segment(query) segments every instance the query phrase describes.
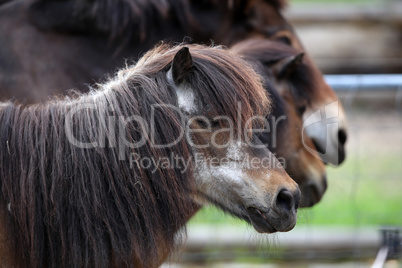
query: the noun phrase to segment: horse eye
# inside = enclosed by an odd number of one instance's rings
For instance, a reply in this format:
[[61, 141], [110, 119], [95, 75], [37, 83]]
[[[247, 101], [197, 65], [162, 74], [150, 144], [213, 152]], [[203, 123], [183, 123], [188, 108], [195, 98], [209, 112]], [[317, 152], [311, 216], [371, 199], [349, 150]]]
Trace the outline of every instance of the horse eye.
[[[209, 128], [207, 127], [215, 128], [219, 126], [220, 126], [220, 124], [218, 120], [196, 120], [197, 124], [202, 128]], [[209, 125], [208, 123], [209, 121]]]
[[298, 111], [299, 115], [303, 115], [306, 110], [306, 106], [302, 106], [298, 108]]
[[289, 37], [285, 36], [281, 36], [283, 37], [279, 37], [277, 40], [280, 42], [290, 46], [292, 45], [292, 43]]
[[202, 128], [207, 128], [208, 126], [207, 122], [204, 120], [196, 120], [195, 122]]
[[220, 126], [220, 122], [217, 120], [211, 120], [211, 127], [214, 128], [215, 128]]

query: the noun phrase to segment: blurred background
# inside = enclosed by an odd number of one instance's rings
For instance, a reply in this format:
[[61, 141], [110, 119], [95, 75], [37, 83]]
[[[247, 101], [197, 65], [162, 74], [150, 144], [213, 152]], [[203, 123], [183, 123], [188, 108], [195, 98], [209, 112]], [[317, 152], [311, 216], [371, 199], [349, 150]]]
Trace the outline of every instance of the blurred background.
[[[284, 14], [294, 26], [306, 49], [326, 76], [327, 81], [333, 86], [344, 105], [349, 123], [349, 132], [346, 161], [338, 168], [327, 167], [329, 188], [320, 203], [310, 209], [300, 209], [296, 227], [290, 232], [271, 235], [258, 235], [251, 227], [220, 212], [211, 207], [206, 207], [193, 218], [188, 226], [188, 238], [180, 252], [167, 263], [165, 267], [389, 267], [402, 267], [401, 254], [401, 233], [397, 233], [402, 226], [402, 0], [290, 0], [290, 4]], [[378, 266], [372, 266], [377, 258]]]

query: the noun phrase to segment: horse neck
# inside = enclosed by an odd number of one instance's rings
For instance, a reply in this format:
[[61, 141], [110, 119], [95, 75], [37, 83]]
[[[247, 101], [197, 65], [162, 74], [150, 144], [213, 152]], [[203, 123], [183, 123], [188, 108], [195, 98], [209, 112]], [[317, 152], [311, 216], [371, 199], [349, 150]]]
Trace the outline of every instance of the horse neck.
[[[31, 211], [26, 204], [35, 203], [40, 209], [48, 213], [47, 207], [52, 207], [53, 202], [59, 207], [64, 197], [53, 196], [54, 201], [50, 202], [51, 196], [55, 194], [48, 189], [61, 187], [66, 178], [77, 175], [77, 179], [69, 180], [70, 188], [61, 191], [79, 193], [75, 180], [84, 185], [84, 189], [92, 188], [91, 184], [112, 181], [120, 187], [125, 188], [121, 183], [126, 181], [135, 180], [133, 171], [119, 169], [120, 163], [109, 163], [111, 167], [103, 166], [101, 171], [95, 169], [103, 163], [102, 154], [106, 157], [111, 155], [100, 152], [96, 156], [95, 149], [91, 151], [75, 148], [64, 139], [63, 117], [68, 110], [87, 102], [95, 103], [106, 97], [111, 97], [115, 92], [105, 86], [104, 91], [82, 96], [74, 100], [56, 101], [41, 105], [23, 107], [9, 103], [5, 103], [0, 106], [0, 150], [0, 163], [2, 167], [1, 174], [4, 197], [14, 210], [17, 227], [13, 234], [18, 234], [23, 239], [17, 242], [20, 247], [26, 247], [29, 253], [29, 238], [25, 239], [31, 229], [33, 224], [42, 231], [31, 234], [35, 241], [47, 241], [43, 234], [48, 232], [53, 233], [61, 229], [60, 237], [65, 237], [67, 231], [62, 229], [63, 223], [58, 221], [59, 227], [49, 230], [39, 220], [38, 210]], [[134, 238], [137, 244], [133, 250], [139, 254], [131, 258], [134, 262], [143, 264], [148, 267], [157, 266], [167, 255], [174, 248], [172, 235], [180, 230], [191, 216], [195, 213], [196, 209], [189, 209], [179, 197], [166, 197], [169, 201], [158, 201], [157, 196], [152, 196], [153, 190], [158, 191], [148, 182], [149, 178], [144, 181], [144, 190], [138, 189], [131, 184], [131, 194], [123, 193], [118, 193], [118, 200], [126, 200], [134, 206], [143, 199], [143, 206], [148, 206], [148, 212], [144, 212], [144, 208], [129, 208], [135, 215], [125, 211], [121, 212], [129, 215], [131, 219], [140, 219], [138, 223], [129, 224], [131, 229], [126, 232], [127, 236], [140, 232], [153, 241], [158, 241], [156, 245], [139, 242], [142, 235]], [[155, 214], [152, 219], [167, 220], [169, 229], [164, 231], [162, 222], [150, 221], [145, 218], [150, 211]], [[96, 173], [82, 181], [79, 174], [86, 174], [89, 169]], [[77, 200], [82, 199], [90, 204], [94, 201], [90, 196], [76, 196]], [[67, 205], [66, 209], [74, 218], [82, 212], [74, 212], [73, 208]], [[154, 254], [146, 259], [145, 255], [151, 255], [148, 251], [150, 246], [156, 249]], [[109, 202], [103, 199], [108, 207], [115, 207], [116, 201]], [[64, 251], [58, 248], [48, 248], [59, 255]], [[42, 257], [36, 265], [46, 264], [46, 257]], [[110, 262], [123, 263], [128, 259], [119, 260], [117, 257]], [[100, 192], [95, 198], [106, 198], [107, 194]], [[97, 127], [96, 125], [86, 125], [89, 131]], [[165, 213], [175, 213], [176, 220], [172, 218]], [[112, 230], [116, 233], [115, 241], [120, 235], [119, 230]], [[113, 225], [114, 219], [105, 219], [108, 223]], [[73, 156], [82, 158], [74, 161], [70, 160]], [[131, 244], [134, 239], [128, 239], [125, 243]], [[109, 178], [107, 174], [112, 174], [117, 179]], [[27, 195], [22, 199], [20, 190]], [[121, 112], [120, 116], [132, 116]], [[30, 148], [37, 148], [32, 152], [29, 156]], [[26, 222], [27, 217], [35, 222]], [[93, 234], [83, 232], [91, 238]], [[181, 183], [172, 181], [178, 187]], [[171, 204], [176, 199], [177, 206]], [[117, 240], [117, 248], [122, 247]], [[51, 144], [55, 144], [56, 148], [51, 148]], [[61, 172], [49, 172], [54, 169]], [[58, 115], [62, 118], [51, 118]], [[183, 195], [183, 190], [177, 195]], [[151, 204], [159, 205], [153, 208]], [[49, 243], [44, 248], [51, 247]], [[133, 200], [129, 199], [138, 194]], [[94, 217], [90, 212], [89, 218]], [[106, 188], [112, 186], [107, 183]], [[38, 191], [30, 192], [34, 188]], [[75, 170], [82, 172], [76, 174]], [[144, 200], [148, 198], [155, 201]], [[158, 176], [151, 179], [157, 180]], [[23, 184], [28, 184], [27, 189]]]

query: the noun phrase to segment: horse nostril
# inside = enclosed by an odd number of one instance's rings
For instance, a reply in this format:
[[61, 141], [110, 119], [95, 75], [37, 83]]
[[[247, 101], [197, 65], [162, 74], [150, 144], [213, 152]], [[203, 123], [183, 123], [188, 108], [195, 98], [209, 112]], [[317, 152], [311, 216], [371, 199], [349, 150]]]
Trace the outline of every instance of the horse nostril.
[[288, 190], [282, 190], [277, 194], [276, 205], [279, 209], [280, 208], [284, 209], [288, 211], [292, 211], [293, 208], [296, 209], [298, 208], [298, 205], [300, 197], [300, 193], [298, 192], [294, 195]]
[[343, 145], [346, 143], [347, 138], [347, 134], [345, 130], [341, 129], [338, 132], [338, 139], [340, 144]]

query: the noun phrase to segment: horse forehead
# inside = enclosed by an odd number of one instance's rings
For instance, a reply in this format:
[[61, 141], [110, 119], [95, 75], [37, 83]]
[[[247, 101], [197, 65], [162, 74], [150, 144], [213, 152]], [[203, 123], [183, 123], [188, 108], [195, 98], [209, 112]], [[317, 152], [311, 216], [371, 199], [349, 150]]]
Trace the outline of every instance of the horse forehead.
[[253, 15], [250, 19], [257, 20], [258, 26], [261, 27], [265, 27], [265, 29], [269, 28], [278, 30], [281, 29], [289, 29], [289, 26], [286, 20], [282, 15], [280, 11], [278, 10], [273, 6], [265, 1], [260, 1], [254, 6], [254, 10]]

